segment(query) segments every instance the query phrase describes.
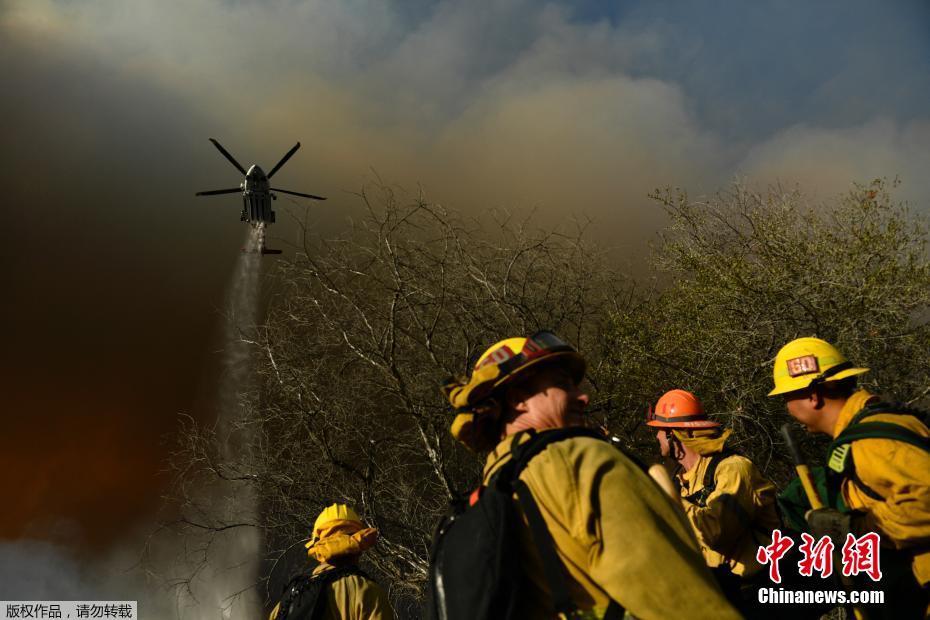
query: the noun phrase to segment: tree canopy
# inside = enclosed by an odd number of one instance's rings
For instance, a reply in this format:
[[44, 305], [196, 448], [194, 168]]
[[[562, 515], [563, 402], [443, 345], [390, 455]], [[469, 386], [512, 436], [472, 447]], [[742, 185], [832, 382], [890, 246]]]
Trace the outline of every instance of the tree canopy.
[[873, 370], [861, 379], [864, 385], [892, 399], [918, 403], [930, 393], [930, 268], [926, 251], [927, 229], [924, 220], [893, 200], [888, 182], [878, 179], [826, 204], [811, 204], [800, 191], [774, 187], [760, 192], [737, 184], [707, 200], [691, 201], [685, 192], [659, 191], [652, 196], [669, 214], [669, 223], [654, 245], [654, 279], [640, 288], [634, 303], [611, 316], [611, 327], [603, 341], [609, 392], [625, 412], [655, 401], [668, 388], [689, 389], [701, 397], [707, 411], [733, 430], [736, 443], [763, 467], [787, 465], [787, 459], [777, 459], [779, 441], [774, 429], [787, 419], [782, 398], [769, 398], [773, 358], [782, 345], [800, 336], [817, 336], [834, 344], [850, 359]]

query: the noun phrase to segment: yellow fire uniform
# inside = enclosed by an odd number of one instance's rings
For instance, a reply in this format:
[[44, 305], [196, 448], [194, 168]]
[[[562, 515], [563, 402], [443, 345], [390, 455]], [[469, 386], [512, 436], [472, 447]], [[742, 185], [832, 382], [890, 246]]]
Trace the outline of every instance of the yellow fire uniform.
[[[851, 448], [856, 473], [862, 482], [884, 499], [871, 498], [853, 479], [845, 479], [841, 488], [844, 501], [850, 509], [865, 512], [864, 523], [857, 523], [856, 530], [879, 532], [883, 542], [895, 548], [913, 553], [912, 569], [918, 582], [925, 587], [930, 583], [930, 453], [910, 444], [890, 439], [869, 438], [854, 441]], [[840, 412], [834, 430], [834, 437], [838, 436], [848, 425], [854, 415], [877, 397], [861, 389], [849, 398]], [[900, 425], [923, 437], [930, 437], [930, 431], [918, 420], [910, 415], [878, 414], [867, 418], [868, 422], [886, 422]]]
[[770, 544], [772, 531], [781, 526], [776, 504], [776, 491], [774, 485], [762, 475], [748, 458], [733, 453], [719, 461], [714, 477], [715, 487], [705, 498], [703, 507], [697, 502], [684, 500], [703, 491], [705, 475], [713, 457], [724, 449], [725, 436], [705, 440], [700, 452], [701, 456], [694, 468], [678, 476], [684, 508], [697, 536], [706, 562], [712, 568], [727, 565], [734, 574], [747, 578], [754, 576], [763, 567], [755, 560], [758, 546]]
[[[602, 618], [611, 599], [623, 606], [630, 615], [644, 620], [671, 618], [704, 618], [727, 619], [740, 617], [725, 599], [703, 561], [699, 547], [685, 515], [639, 467], [606, 442], [587, 437], [573, 437], [552, 444], [530, 461], [519, 477], [530, 490], [556, 546], [556, 550], [568, 573], [566, 583], [571, 597], [586, 618]], [[534, 593], [521, 601], [520, 618], [554, 618], [552, 598], [528, 526], [519, 532], [523, 563]], [[488, 456], [484, 472], [485, 484], [509, 458], [513, 437], [528, 438], [526, 433], [504, 438]]]

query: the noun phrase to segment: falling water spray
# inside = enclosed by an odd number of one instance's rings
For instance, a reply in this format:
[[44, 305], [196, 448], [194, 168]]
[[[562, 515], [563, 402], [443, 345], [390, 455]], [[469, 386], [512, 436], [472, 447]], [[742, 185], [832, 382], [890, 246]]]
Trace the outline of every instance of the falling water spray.
[[[264, 244], [264, 223], [250, 228], [246, 246], [240, 256], [227, 294], [223, 354], [223, 371], [219, 384], [216, 432], [221, 444], [221, 455], [224, 462], [235, 461], [241, 448], [249, 443], [249, 426], [241, 423], [247, 412], [254, 374], [248, 341], [254, 341], [252, 332], [259, 318], [261, 250]], [[219, 618], [253, 618], [261, 615], [261, 599], [253, 586], [258, 578], [261, 537], [256, 529], [249, 527], [236, 527], [217, 534], [217, 540], [211, 547], [207, 566], [193, 591], [198, 603], [191, 614], [183, 614], [193, 620], [213, 620]], [[258, 518], [257, 501], [250, 485], [239, 482], [229, 482], [210, 491], [209, 501], [224, 521], [236, 523], [253, 522]]]

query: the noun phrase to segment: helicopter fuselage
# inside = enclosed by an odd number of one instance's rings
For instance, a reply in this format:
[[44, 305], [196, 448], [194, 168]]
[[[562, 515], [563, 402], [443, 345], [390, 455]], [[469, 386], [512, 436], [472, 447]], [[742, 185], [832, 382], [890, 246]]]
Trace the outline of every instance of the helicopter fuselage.
[[265, 173], [258, 165], [252, 165], [248, 170], [244, 181], [241, 185], [242, 191], [243, 205], [240, 217], [241, 221], [248, 222], [255, 226], [261, 223], [275, 223], [275, 213], [272, 208], [272, 200], [276, 197], [271, 193], [269, 182]]

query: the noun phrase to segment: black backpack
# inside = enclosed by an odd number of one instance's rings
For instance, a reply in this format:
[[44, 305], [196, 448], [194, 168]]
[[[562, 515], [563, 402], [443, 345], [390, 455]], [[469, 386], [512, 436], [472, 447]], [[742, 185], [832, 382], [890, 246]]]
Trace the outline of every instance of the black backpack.
[[325, 597], [321, 595], [326, 587], [344, 577], [351, 575], [356, 575], [370, 579], [358, 566], [348, 566], [333, 569], [314, 576], [307, 574], [298, 575], [288, 583], [280, 600], [278, 613], [275, 620], [316, 620], [321, 617], [326, 607]]
[[[541, 559], [544, 574], [552, 595], [556, 613], [570, 618], [579, 611], [568, 593], [565, 567], [559, 558], [549, 530], [529, 489], [518, 477], [530, 460], [552, 443], [573, 437], [589, 437], [606, 440], [601, 434], [585, 428], [565, 428], [539, 432], [531, 431], [528, 441], [518, 443], [520, 437], [513, 439], [512, 458], [493, 475], [486, 487], [480, 487], [468, 498], [455, 503], [451, 512], [437, 528], [431, 548], [426, 618], [430, 620], [472, 620], [516, 618], [518, 603], [527, 596], [527, 578], [522, 567], [518, 533], [522, 522], [513, 498], [516, 493], [522, 511], [528, 520], [532, 539]], [[620, 619], [624, 609], [612, 600], [604, 619]]]

